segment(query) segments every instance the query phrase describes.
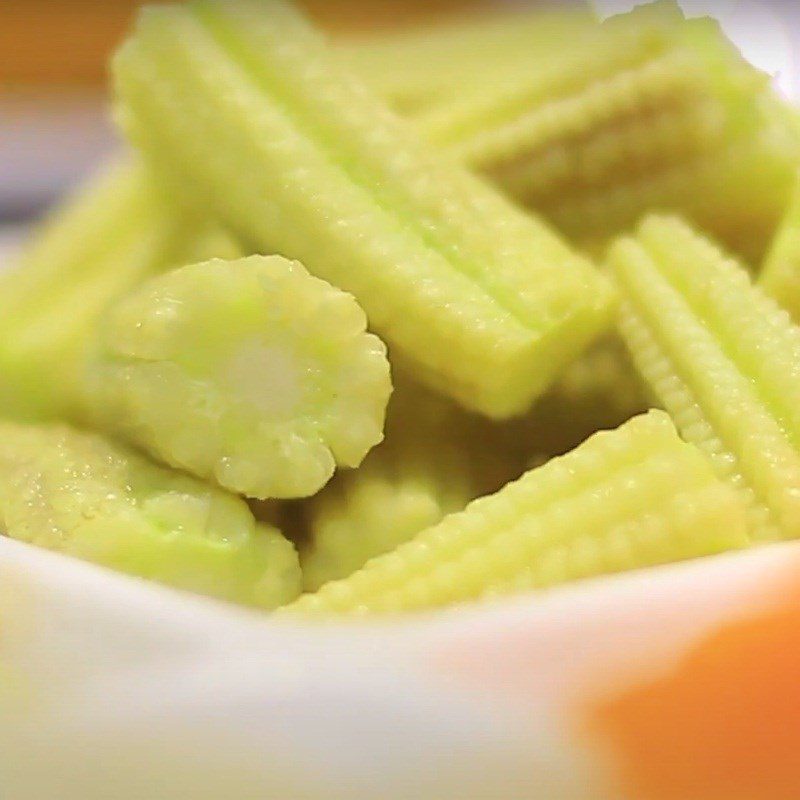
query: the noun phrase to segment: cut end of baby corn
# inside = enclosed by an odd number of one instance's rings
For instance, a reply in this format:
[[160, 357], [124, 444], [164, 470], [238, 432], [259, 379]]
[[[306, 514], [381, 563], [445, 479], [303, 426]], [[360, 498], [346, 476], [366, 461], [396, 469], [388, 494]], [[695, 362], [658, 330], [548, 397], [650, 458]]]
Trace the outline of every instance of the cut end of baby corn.
[[716, 478], [700, 450], [680, 440], [670, 419], [664, 412], [654, 411], [634, 419], [614, 431], [598, 433], [568, 455], [553, 460], [492, 495], [473, 502], [462, 512], [449, 516], [396, 550], [372, 561], [349, 578], [327, 584], [315, 594], [305, 595], [284, 610], [293, 614], [347, 614], [392, 613], [431, 608], [537, 588], [596, 575], [686, 559], [744, 546], [747, 542], [745, 509], [739, 494]]
[[789, 312], [795, 322], [800, 322], [800, 176], [798, 176], [793, 195], [777, 233], [763, 263], [759, 279], [760, 288], [776, 300], [781, 306]]
[[570, 46], [563, 46], [537, 69], [512, 69], [503, 77], [486, 65], [485, 76], [409, 115], [420, 134], [472, 168], [479, 169], [513, 196], [539, 210], [569, 236], [589, 244], [630, 228], [650, 209], [671, 209], [689, 216], [748, 257], [757, 258], [761, 254], [782, 211], [800, 155], [796, 114], [777, 98], [767, 76], [748, 64], [713, 19], [685, 19], [676, 2], [661, 0], [577, 32]]
[[279, 257], [255, 256], [229, 262], [220, 260], [184, 267], [153, 279], [113, 307], [100, 330], [100, 353], [90, 369], [89, 392], [98, 420], [163, 461], [246, 496], [262, 499], [312, 496], [330, 479], [336, 466], [356, 467], [382, 438], [385, 410], [392, 389], [385, 345], [366, 330], [366, 315], [349, 295], [312, 276], [298, 263]]
[[395, 378], [395, 390], [388, 411], [385, 441], [373, 450], [359, 469], [338, 474], [329, 486], [307, 504], [308, 541], [301, 553], [305, 589], [312, 592], [327, 582], [349, 576], [375, 556], [383, 555], [439, 521], [447, 514], [462, 510], [472, 499], [493, 492], [517, 477], [525, 470], [534, 445], [510, 439], [518, 433], [518, 426], [494, 424], [465, 413], [447, 399], [428, 392], [401, 374]]
[[649, 217], [641, 226], [636, 237], [621, 239], [611, 250], [609, 261], [624, 297], [620, 328], [638, 369], [662, 405], [669, 412], [684, 438], [700, 447], [718, 475], [736, 489], [747, 504], [750, 535], [757, 540], [793, 539], [800, 536], [800, 372], [800, 330], [778, 306], [752, 283], [744, 268], [677, 218]]
[[378, 101], [291, 5], [279, 0], [197, 0], [186, 5], [151, 8], [142, 14], [136, 31], [114, 60], [121, 121], [131, 138], [214, 216], [254, 247], [300, 260], [315, 275], [353, 294], [367, 313], [371, 328], [384, 338], [397, 356], [412, 365], [416, 377], [471, 409], [499, 418], [522, 414], [575, 356], [610, 325], [614, 299], [609, 283], [544, 224], [514, 206], [494, 190], [430, 146]]
[[54, 550], [179, 588], [235, 602], [270, 609], [287, 602], [299, 593], [301, 579], [298, 559], [293, 547], [276, 529], [257, 524], [243, 500], [189, 477], [158, 466], [139, 455], [98, 436], [57, 425], [34, 426], [5, 422], [0, 423], [0, 529], [12, 538]]

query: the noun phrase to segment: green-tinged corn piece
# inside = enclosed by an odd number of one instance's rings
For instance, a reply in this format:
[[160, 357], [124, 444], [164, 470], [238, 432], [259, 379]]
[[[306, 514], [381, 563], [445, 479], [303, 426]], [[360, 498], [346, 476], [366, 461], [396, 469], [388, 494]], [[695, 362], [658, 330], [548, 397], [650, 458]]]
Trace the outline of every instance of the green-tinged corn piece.
[[8, 536], [176, 587], [264, 608], [273, 608], [294, 598], [300, 591], [299, 561], [291, 544], [275, 529], [256, 523], [244, 501], [187, 476], [155, 465], [137, 454], [100, 437], [58, 425], [31, 426], [3, 421], [0, 425], [0, 530]]
[[763, 101], [758, 110], [764, 114], [765, 124], [755, 136], [737, 138], [728, 143], [721, 143], [718, 151], [615, 186], [602, 187], [577, 195], [556, 198], [546, 214], [559, 228], [580, 239], [591, 251], [597, 247], [604, 249], [609, 235], [633, 228], [645, 212], [655, 209], [679, 212], [746, 260], [751, 267], [760, 263], [789, 200], [800, 151], [793, 112], [780, 104]]
[[510, 72], [504, 79], [488, 70], [484, 80], [478, 79], [412, 116], [419, 133], [471, 167], [482, 171], [515, 197], [541, 211], [569, 235], [584, 242], [604, 237], [632, 226], [647, 209], [676, 209], [691, 216], [750, 257], [757, 257], [766, 245], [786, 200], [799, 159], [800, 143], [793, 112], [780, 109], [767, 77], [748, 64], [710, 18], [686, 20], [673, 0], [662, 0], [611, 19], [576, 36], [574, 43], [554, 54], [543, 68]]
[[797, 180], [793, 196], [763, 264], [759, 280], [760, 287], [791, 314], [795, 322], [800, 322], [800, 179]]
[[404, 112], [414, 112], [445, 100], [477, 80], [485, 80], [488, 75], [506, 75], [513, 71], [541, 69], [556, 52], [573, 44], [576, 36], [597, 24], [595, 16], [587, 9], [576, 5], [479, 13], [436, 24], [346, 40], [337, 46], [345, 62], [395, 108]]
[[473, 409], [498, 417], [522, 413], [559, 373], [608, 323], [613, 294], [603, 279], [544, 225], [516, 208], [475, 177], [426, 146], [341, 66], [324, 42], [290, 6], [280, 0], [202, 0], [183, 7], [156, 7], [143, 12], [136, 33], [116, 57], [115, 74], [126, 129], [143, 150], [186, 180], [186, 188], [244, 240], [261, 249], [299, 259], [313, 273], [354, 294], [366, 311], [372, 328], [386, 339], [394, 354], [412, 364], [415, 376]]
[[96, 321], [108, 303], [152, 275], [198, 252], [220, 252], [222, 235], [211, 241], [210, 226], [198, 225], [192, 212], [167, 201], [151, 175], [140, 163], [128, 160], [105, 169], [53, 215], [12, 270], [0, 276], [0, 414], [29, 419], [82, 416], [80, 401], [84, 361]]
[[82, 373], [81, 360], [91, 328], [108, 300], [168, 263], [176, 243], [177, 223], [172, 213], [164, 214], [148, 173], [138, 164], [124, 163], [115, 166], [87, 186], [48, 222], [16, 267], [0, 276], [0, 413], [32, 418], [75, 413], [76, 385]]
[[305, 588], [312, 592], [328, 581], [348, 576], [374, 557], [386, 553], [442, 519], [446, 514], [462, 510], [472, 499], [495, 491], [524, 471], [534, 445], [512, 440], [518, 426], [497, 426], [466, 414], [444, 399], [430, 394], [405, 378], [398, 383], [389, 408], [385, 441], [372, 452], [358, 470], [337, 474], [330, 486], [310, 501], [306, 514], [310, 540], [301, 552]]
[[235, 261], [216, 260], [175, 270], [152, 279], [114, 306], [99, 329], [100, 352], [90, 374], [89, 391], [98, 420], [165, 462], [241, 494], [259, 499], [302, 497], [316, 493], [331, 477], [337, 464], [355, 468], [383, 436], [385, 410], [392, 388], [385, 346], [376, 336], [366, 333], [366, 316], [351, 296], [310, 275], [300, 264], [278, 257], [253, 256]]
[[745, 545], [745, 511], [739, 495], [717, 479], [699, 450], [679, 439], [667, 414], [652, 411], [611, 432], [598, 433], [577, 449], [530, 472], [494, 495], [474, 501], [463, 512], [451, 515], [391, 553], [373, 560], [349, 578], [327, 584], [317, 593], [304, 596], [286, 609], [294, 613], [347, 613], [396, 612], [437, 607], [461, 601], [479, 599], [590, 576], [685, 559]]
[[760, 541], [800, 537], [800, 352], [800, 329], [791, 323], [788, 314], [752, 284], [744, 269], [678, 219], [651, 217], [643, 223], [636, 238], [621, 239], [612, 249], [609, 260], [624, 296], [621, 331], [640, 371], [685, 438], [699, 446], [708, 456], [718, 475], [737, 489], [748, 504], [751, 537]]

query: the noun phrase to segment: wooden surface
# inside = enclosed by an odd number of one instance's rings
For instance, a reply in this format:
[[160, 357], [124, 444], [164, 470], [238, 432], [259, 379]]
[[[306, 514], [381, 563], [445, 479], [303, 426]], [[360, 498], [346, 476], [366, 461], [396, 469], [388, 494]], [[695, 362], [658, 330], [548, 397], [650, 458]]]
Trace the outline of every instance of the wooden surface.
[[[84, 86], [101, 84], [105, 80], [108, 57], [130, 26], [136, 7], [142, 4], [136, 0], [1, 0], [0, 5], [0, 87], [42, 85]], [[371, 29], [440, 17], [455, 11], [487, 5], [486, 0], [348, 0], [299, 0], [321, 24], [333, 31]]]

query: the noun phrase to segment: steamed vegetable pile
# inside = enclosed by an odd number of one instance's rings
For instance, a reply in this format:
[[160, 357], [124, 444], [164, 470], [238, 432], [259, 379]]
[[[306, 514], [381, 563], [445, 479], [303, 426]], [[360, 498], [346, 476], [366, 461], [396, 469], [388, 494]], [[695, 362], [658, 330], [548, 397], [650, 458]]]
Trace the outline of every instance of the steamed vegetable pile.
[[300, 616], [428, 609], [800, 537], [800, 275], [800, 126], [797, 113], [708, 18], [686, 19], [672, 0], [663, 0], [602, 22], [585, 11], [554, 7], [345, 42], [330, 41], [285, 0], [190, 0], [184, 5], [145, 8], [113, 63], [116, 116], [132, 150], [54, 213], [16, 266], [0, 276], [0, 529], [9, 536], [191, 591]]

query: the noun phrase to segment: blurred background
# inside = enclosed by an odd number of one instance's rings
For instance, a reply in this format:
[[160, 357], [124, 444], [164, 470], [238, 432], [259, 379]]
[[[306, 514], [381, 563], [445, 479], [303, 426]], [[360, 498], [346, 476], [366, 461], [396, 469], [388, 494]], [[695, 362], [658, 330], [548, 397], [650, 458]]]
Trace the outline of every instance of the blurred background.
[[[0, 4], [0, 224], [6, 233], [31, 220], [67, 190], [116, 144], [106, 96], [107, 61], [111, 52], [124, 35], [140, 2], [127, 0], [4, 0]], [[680, 4], [691, 14], [710, 13], [717, 16], [751, 61], [775, 75], [786, 93], [796, 93], [800, 77], [793, 54], [800, 39], [800, 4], [792, 0], [685, 0]], [[489, 7], [532, 5], [524, 0], [301, 0], [301, 4], [328, 30], [340, 37], [440, 20], [460, 14], [476, 14]], [[638, 3], [631, 0], [598, 0], [595, 4], [603, 15], [625, 10]]]

